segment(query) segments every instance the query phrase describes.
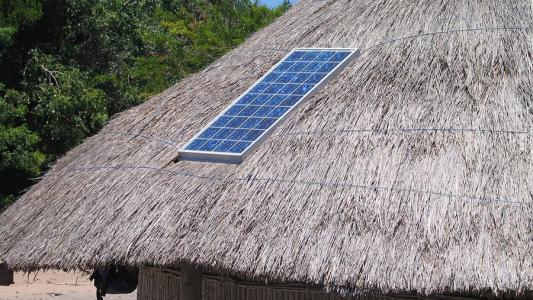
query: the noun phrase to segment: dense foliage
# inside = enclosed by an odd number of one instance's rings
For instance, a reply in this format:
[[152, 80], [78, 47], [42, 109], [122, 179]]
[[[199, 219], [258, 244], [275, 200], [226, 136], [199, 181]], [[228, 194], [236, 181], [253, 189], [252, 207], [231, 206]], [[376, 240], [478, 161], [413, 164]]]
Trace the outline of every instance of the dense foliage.
[[55, 160], [88, 136], [97, 132], [111, 115], [144, 101], [150, 96], [163, 90], [188, 74], [197, 71], [243, 41], [249, 35], [270, 22], [288, 8], [289, 1], [274, 10], [249, 0], [0, 0], [0, 210], [13, 201]]

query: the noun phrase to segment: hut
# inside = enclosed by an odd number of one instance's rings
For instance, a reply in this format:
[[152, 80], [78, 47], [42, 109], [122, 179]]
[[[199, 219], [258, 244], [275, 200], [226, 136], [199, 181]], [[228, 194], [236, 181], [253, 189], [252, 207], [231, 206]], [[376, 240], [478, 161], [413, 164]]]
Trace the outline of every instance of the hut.
[[[98, 268], [112, 263], [140, 267], [139, 299], [331, 299], [364, 297], [485, 296], [490, 297], [527, 296], [533, 288], [533, 132], [533, 16], [531, 0], [429, 0], [425, 1], [301, 0], [282, 17], [200, 72], [189, 77], [154, 98], [115, 117], [98, 133], [57, 161], [50, 171], [0, 217], [0, 256], [16, 270]], [[239, 165], [181, 160], [177, 150], [292, 49], [297, 47], [358, 48], [362, 54], [324, 87], [286, 117], [273, 134]]]

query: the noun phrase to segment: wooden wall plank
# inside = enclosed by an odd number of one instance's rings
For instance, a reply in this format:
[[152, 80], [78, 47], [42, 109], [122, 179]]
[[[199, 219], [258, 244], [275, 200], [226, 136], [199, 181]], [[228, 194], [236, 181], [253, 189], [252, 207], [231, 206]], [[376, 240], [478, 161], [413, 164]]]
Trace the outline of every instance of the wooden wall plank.
[[[348, 296], [344, 296], [334, 293], [329, 293], [316, 289], [308, 288], [301, 286], [280, 285], [276, 286], [270, 286], [259, 283], [246, 282], [221, 276], [207, 275], [203, 275], [201, 279], [201, 283], [198, 287], [200, 290], [201, 300], [384, 300], [407, 299], [401, 297], [379, 296], [375, 297], [371, 296], [366, 297]], [[180, 297], [182, 286], [182, 275], [179, 271], [171, 270], [164, 270], [152, 268], [141, 268], [139, 276], [139, 282], [137, 294], [137, 300], [185, 300]], [[454, 300], [460, 300], [459, 297]], [[422, 300], [425, 298], [417, 298]]]

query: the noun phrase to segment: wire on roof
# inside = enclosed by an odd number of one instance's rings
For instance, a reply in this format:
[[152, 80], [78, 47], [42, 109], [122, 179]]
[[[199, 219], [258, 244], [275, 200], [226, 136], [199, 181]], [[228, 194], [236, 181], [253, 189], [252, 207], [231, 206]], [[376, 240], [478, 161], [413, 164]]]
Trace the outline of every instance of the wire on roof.
[[295, 135], [329, 134], [346, 133], [366, 133], [370, 132], [377, 133], [400, 132], [458, 132], [479, 133], [502, 134], [533, 134], [533, 131], [529, 130], [517, 130], [495, 129], [489, 129], [457, 128], [388, 128], [366, 129], [361, 129], [347, 128], [349, 129], [329, 130], [305, 131], [295, 131], [274, 135], [272, 135], [278, 137], [282, 136]]
[[64, 171], [59, 171], [52, 174], [48, 174], [43, 177], [66, 175], [72, 172], [81, 171], [115, 170], [130, 169], [136, 169], [156, 171], [162, 173], [177, 175], [205, 180], [216, 181], [230, 181], [253, 182], [259, 181], [266, 182], [270, 182], [291, 183], [307, 185], [316, 185], [334, 188], [354, 188], [372, 190], [396, 191], [401, 192], [423, 194], [444, 197], [450, 199], [464, 199], [469, 202], [476, 203], [480, 205], [497, 203], [517, 207], [532, 207], [533, 203], [506, 199], [479, 197], [438, 192], [417, 189], [379, 186], [372, 186], [349, 183], [340, 183], [320, 181], [283, 179], [277, 178], [265, 178], [246, 176], [248, 177], [227, 177], [200, 175], [189, 172], [178, 171], [149, 166], [129, 165], [117, 165], [113, 166], [99, 166], [77, 167], [66, 168]]
[[427, 33], [422, 33], [415, 35], [407, 36], [394, 39], [386, 41], [373, 45], [361, 50], [361, 52], [365, 52], [374, 48], [396, 42], [409, 39], [413, 39], [421, 37], [455, 33], [468, 32], [490, 31], [523, 30], [527, 30], [532, 29], [529, 27], [489, 27], [485, 28], [480, 28], [460, 29], [456, 29], [444, 31], [440, 31]]
[[[304, 135], [334, 134], [351, 133], [387, 133], [392, 132], [407, 133], [411, 132], [415, 133], [436, 132], [468, 133], [482, 134], [484, 133], [491, 134], [513, 134], [511, 135], [533, 134], [533, 130], [525, 130], [488, 129], [456, 128], [386, 128], [366, 129], [346, 128], [344, 129], [340, 129], [309, 131], [297, 131], [275, 134], [270, 137], [274, 138], [287, 136]], [[133, 138], [141, 138], [151, 140], [171, 147], [179, 150], [180, 149], [177, 145], [178, 141], [161, 138], [139, 133], [113, 131], [108, 132], [102, 132], [101, 135], [121, 135]]]
[[[414, 35], [406, 36], [385, 41], [372, 45], [366, 48], [360, 50], [361, 53], [366, 52], [374, 48], [393, 43], [405, 40], [418, 38], [420, 37], [440, 35], [446, 34], [466, 32], [494, 31], [509, 31], [530, 30], [530, 27], [522, 27], [519, 26], [515, 27], [497, 27], [475, 28], [459, 29], [455, 29], [444, 31], [439, 31], [426, 33], [422, 33]], [[257, 49], [244, 49], [238, 50], [245, 52], [268, 51], [290, 52], [292, 49], [270, 48], [261, 48]], [[236, 49], [236, 47], [233, 48], [229, 47], [214, 47], [211, 49]]]

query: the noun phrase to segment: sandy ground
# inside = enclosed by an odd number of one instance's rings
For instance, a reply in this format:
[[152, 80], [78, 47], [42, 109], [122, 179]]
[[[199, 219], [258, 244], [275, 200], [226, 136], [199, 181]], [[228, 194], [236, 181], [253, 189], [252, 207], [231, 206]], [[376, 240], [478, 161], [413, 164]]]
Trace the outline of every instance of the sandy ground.
[[[96, 300], [96, 291], [93, 285], [89, 280], [89, 274], [77, 273], [69, 273], [57, 271], [42, 272], [29, 274], [15, 273], [15, 284], [5, 287], [0, 285], [0, 300], [12, 299], [29, 300], [79, 300]], [[104, 298], [106, 300], [136, 300], [136, 292], [126, 295], [109, 295]]]

